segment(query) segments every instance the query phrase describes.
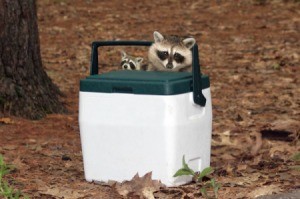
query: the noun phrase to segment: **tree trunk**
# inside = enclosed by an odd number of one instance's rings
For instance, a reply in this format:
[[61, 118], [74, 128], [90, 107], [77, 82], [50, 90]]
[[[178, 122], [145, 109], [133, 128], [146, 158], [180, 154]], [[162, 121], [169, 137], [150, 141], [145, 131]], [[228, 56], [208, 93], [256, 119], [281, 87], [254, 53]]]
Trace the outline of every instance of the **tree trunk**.
[[33, 119], [38, 119], [43, 117], [49, 113], [61, 113], [67, 111], [57, 97], [61, 94], [58, 88], [53, 84], [51, 80], [47, 75], [42, 66], [39, 43], [39, 39], [37, 21], [37, 12], [35, 0], [0, 0], [0, 114], [8, 114]]

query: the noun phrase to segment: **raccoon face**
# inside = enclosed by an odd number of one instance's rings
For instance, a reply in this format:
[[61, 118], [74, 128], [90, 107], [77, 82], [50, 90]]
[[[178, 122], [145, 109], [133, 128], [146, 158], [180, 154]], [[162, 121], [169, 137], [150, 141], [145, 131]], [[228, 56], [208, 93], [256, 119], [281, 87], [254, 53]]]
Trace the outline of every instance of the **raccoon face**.
[[121, 53], [121, 68], [124, 70], [140, 70], [141, 68], [141, 64], [143, 60], [143, 58], [139, 57], [135, 57], [128, 55], [123, 51]]
[[150, 47], [148, 57], [150, 62], [159, 70], [170, 71], [168, 70], [177, 71], [181, 69], [188, 67], [192, 65], [192, 54], [191, 49], [195, 43], [195, 39], [189, 37], [183, 38], [176, 36], [168, 36], [164, 37], [163, 35], [156, 31], [154, 33], [154, 44]]

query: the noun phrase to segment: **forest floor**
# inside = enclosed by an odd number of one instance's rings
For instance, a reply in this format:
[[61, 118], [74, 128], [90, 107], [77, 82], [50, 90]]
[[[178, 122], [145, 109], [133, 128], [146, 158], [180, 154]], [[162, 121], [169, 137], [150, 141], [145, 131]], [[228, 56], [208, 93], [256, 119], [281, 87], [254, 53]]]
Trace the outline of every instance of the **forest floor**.
[[[185, 1], [177, 0], [149, 1], [127, 0], [123, 1], [109, 0], [38, 0], [38, 21], [43, 65], [48, 74], [64, 94], [62, 100], [70, 111], [65, 115], [52, 114], [41, 120], [33, 121], [14, 117], [0, 118], [0, 152], [4, 157], [6, 163], [15, 165], [15, 170], [6, 177], [12, 185], [33, 198], [139, 198], [141, 194], [132, 192], [127, 195], [121, 185], [85, 182], [78, 119], [79, 80], [89, 75], [91, 42], [97, 40], [152, 40], [153, 30], [168, 34], [193, 35], [199, 44], [202, 72], [210, 77], [213, 109], [212, 153], [211, 165], [215, 171], [211, 176], [222, 185], [218, 192], [219, 198], [254, 198], [258, 196], [300, 190], [299, 162], [291, 158], [300, 151], [299, 141], [300, 123], [300, 2], [291, 0], [225, 0], [211, 1], [201, 0]], [[147, 198], [201, 198], [200, 183], [193, 183], [184, 186], [159, 189]], [[120, 62], [120, 49], [104, 47], [100, 59], [100, 73], [115, 68]], [[129, 48], [128, 51], [146, 58], [146, 49]]]

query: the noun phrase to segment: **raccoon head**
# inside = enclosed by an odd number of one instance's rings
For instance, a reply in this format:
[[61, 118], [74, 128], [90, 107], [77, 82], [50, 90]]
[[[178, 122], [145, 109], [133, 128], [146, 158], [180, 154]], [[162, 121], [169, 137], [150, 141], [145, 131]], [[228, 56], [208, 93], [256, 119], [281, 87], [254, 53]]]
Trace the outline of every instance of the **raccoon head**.
[[143, 58], [139, 57], [135, 57], [128, 55], [123, 51], [121, 53], [121, 68], [124, 70], [140, 70], [141, 68], [141, 64], [143, 60]]
[[155, 31], [153, 35], [154, 35], [154, 42], [151, 46], [148, 53], [148, 57], [149, 61], [155, 69], [165, 71], [178, 71], [187, 67], [191, 67], [192, 63], [192, 54], [191, 49], [196, 42], [194, 38], [190, 37], [168, 36], [163, 36], [160, 32]]

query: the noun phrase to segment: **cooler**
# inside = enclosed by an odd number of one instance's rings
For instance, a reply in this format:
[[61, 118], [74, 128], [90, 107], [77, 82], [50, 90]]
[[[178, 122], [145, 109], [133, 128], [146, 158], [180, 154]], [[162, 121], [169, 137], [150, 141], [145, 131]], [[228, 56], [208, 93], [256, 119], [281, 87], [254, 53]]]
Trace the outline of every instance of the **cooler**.
[[198, 57], [198, 48], [196, 44], [193, 48], [193, 72], [164, 72], [142, 71], [113, 71], [106, 73], [98, 74], [98, 48], [102, 46], [132, 45], [149, 46], [152, 42], [140, 41], [106, 41], [92, 43], [91, 75], [80, 81], [79, 106], [79, 120], [85, 176], [87, 181], [107, 181], [112, 180], [119, 181], [130, 180], [137, 173], [141, 176], [152, 171], [152, 178], [160, 181], [168, 186], [180, 185], [192, 181], [190, 176], [173, 177], [176, 171], [182, 167], [182, 159], [184, 155], [187, 163], [193, 170], [200, 171], [210, 165], [212, 124], [212, 110], [209, 77], [201, 74]]

